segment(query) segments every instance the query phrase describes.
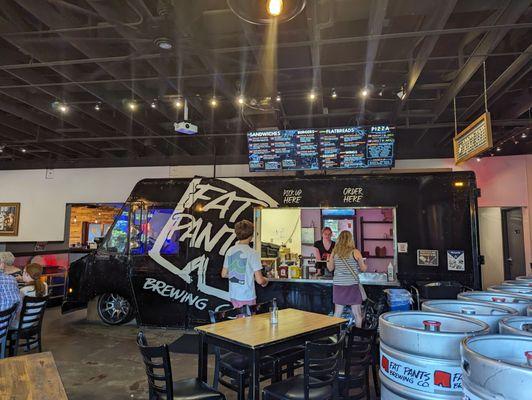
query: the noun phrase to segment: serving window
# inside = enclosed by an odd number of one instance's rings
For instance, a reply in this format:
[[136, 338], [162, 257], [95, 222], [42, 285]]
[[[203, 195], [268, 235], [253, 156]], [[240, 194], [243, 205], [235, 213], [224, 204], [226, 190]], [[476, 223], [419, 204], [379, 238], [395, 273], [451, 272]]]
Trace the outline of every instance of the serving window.
[[314, 242], [320, 240], [323, 228], [327, 227], [331, 229], [333, 233], [332, 241], [336, 241], [340, 232], [346, 229], [352, 233], [356, 246], [361, 252], [366, 261], [368, 272], [389, 273], [390, 263], [395, 273], [397, 266], [396, 211], [393, 207], [376, 207], [374, 208], [275, 208], [255, 209], [255, 215], [256, 237], [255, 236], [256, 249], [262, 253], [263, 265], [277, 268], [281, 265], [303, 265], [307, 259], [312, 259], [314, 252]]

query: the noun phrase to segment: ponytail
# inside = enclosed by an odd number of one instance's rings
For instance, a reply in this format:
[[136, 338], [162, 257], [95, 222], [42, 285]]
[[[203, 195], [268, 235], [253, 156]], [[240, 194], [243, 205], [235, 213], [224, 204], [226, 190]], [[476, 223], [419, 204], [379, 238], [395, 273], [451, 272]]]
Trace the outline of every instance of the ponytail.
[[36, 297], [42, 297], [46, 295], [46, 285], [39, 279], [33, 281], [33, 285], [35, 289], [35, 293]]

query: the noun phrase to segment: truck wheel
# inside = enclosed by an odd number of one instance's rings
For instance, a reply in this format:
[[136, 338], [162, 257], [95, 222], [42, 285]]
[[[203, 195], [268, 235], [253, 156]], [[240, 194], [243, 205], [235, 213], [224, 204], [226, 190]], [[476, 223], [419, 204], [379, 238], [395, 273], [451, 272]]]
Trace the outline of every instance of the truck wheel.
[[97, 309], [99, 317], [105, 324], [112, 325], [120, 325], [128, 322], [132, 320], [134, 316], [133, 307], [129, 299], [116, 293], [105, 293], [98, 298]]

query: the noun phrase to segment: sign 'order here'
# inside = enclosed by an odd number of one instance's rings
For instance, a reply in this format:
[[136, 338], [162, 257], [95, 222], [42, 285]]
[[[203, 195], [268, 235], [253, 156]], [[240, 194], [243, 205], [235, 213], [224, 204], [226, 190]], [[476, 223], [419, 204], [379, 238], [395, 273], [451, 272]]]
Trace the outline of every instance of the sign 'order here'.
[[454, 144], [454, 151], [455, 163], [458, 164], [464, 162], [490, 148], [493, 146], [490, 113], [486, 112], [472, 123], [455, 137], [453, 140]]

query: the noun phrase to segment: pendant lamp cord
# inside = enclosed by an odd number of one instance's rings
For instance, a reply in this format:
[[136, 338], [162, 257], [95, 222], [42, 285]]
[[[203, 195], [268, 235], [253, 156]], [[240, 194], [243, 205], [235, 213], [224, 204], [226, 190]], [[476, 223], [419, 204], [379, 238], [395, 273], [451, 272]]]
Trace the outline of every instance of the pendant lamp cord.
[[454, 97], [453, 100], [454, 116], [454, 120], [455, 136], [458, 134], [457, 127], [457, 116], [456, 101], [456, 97]]
[[484, 102], [485, 110], [486, 114], [488, 112], [487, 99], [487, 89], [486, 70], [486, 63], [484, 60], [483, 65], [483, 71], [484, 97]]

